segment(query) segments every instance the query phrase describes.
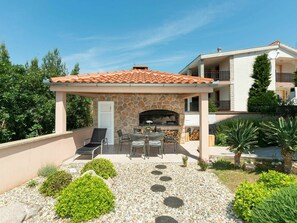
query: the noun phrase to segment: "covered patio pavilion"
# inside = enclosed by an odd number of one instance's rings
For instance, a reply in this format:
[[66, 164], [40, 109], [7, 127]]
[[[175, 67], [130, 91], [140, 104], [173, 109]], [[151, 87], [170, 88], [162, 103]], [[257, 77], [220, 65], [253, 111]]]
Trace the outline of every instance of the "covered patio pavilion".
[[181, 131], [184, 127], [184, 99], [196, 96], [199, 96], [199, 109], [200, 117], [197, 121], [200, 127], [199, 136], [199, 158], [205, 160], [209, 160], [208, 141], [209, 128], [208, 125], [208, 94], [212, 92], [215, 85], [212, 79], [161, 72], [150, 70], [144, 66], [135, 66], [132, 70], [128, 70], [113, 72], [109, 72], [90, 74], [72, 75], [68, 76], [51, 78], [49, 81], [51, 91], [56, 92], [56, 104], [55, 133], [66, 133], [67, 128], [66, 117], [66, 100], [67, 94], [79, 95], [93, 99], [94, 127], [105, 127], [105, 123], [109, 116], [102, 116], [100, 112], [101, 106], [104, 114], [104, 106], [112, 106], [112, 112], [108, 129], [107, 135], [111, 144], [114, 144], [116, 136], [116, 130], [121, 129], [127, 130], [139, 124], [139, 120], [136, 116], [143, 111], [153, 109], [164, 109], [176, 111], [180, 116], [178, 127]]

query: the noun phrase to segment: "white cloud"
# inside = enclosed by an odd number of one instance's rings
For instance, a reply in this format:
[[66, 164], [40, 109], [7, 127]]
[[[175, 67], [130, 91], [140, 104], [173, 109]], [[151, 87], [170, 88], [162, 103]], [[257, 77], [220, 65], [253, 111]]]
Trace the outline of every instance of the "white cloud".
[[[175, 63], [184, 58], [184, 55], [163, 55], [161, 58], [159, 55], [155, 55], [153, 47], [169, 42], [197, 30], [205, 26], [226, 13], [227, 11], [229, 13], [235, 7], [229, 2], [223, 4], [215, 5], [210, 5], [206, 8], [187, 11], [184, 16], [180, 16], [175, 20], [171, 19], [154, 28], [139, 30], [137, 32], [130, 35], [117, 37], [111, 37], [94, 36], [75, 38], [78, 41], [88, 41], [91, 43], [96, 44], [96, 40], [100, 40], [100, 46], [92, 47], [82, 52], [66, 56], [62, 59], [68, 64], [72, 64], [79, 62], [83, 72], [111, 71], [118, 69], [128, 69], [135, 63], [139, 63], [139, 61], [143, 61], [143, 63], [150, 64]], [[152, 60], [152, 58], [160, 58], [156, 59]]]

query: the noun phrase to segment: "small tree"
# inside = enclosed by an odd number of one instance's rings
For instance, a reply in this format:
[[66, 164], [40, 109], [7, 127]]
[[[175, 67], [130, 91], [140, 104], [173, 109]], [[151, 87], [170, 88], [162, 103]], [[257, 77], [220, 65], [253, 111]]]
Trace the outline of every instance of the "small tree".
[[258, 140], [257, 142], [258, 127], [254, 126], [252, 122], [239, 120], [235, 122], [223, 132], [226, 134], [226, 140], [230, 151], [235, 153], [234, 158], [234, 160], [235, 166], [240, 167], [240, 159], [243, 152], [246, 152], [257, 146]]
[[290, 173], [292, 169], [292, 160], [296, 151], [297, 151], [297, 118], [292, 118], [287, 120], [287, 121], [282, 117], [281, 117], [275, 122], [262, 123], [261, 127], [266, 136], [266, 138], [272, 142], [276, 143], [281, 149], [281, 153], [284, 161], [284, 170], [286, 173]]

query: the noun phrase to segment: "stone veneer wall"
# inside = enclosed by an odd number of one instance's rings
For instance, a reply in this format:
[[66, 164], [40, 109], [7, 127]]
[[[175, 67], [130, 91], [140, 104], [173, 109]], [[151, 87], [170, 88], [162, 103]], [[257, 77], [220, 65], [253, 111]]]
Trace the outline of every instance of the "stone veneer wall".
[[139, 127], [139, 113], [147, 110], [158, 109], [164, 109], [173, 111], [179, 113], [179, 126], [162, 126], [162, 129], [178, 129], [181, 134], [183, 126], [185, 114], [184, 111], [184, 99], [180, 98], [179, 94], [99, 94], [98, 98], [94, 99], [94, 112], [93, 114], [94, 126], [98, 126], [98, 101], [114, 101], [114, 112], [115, 140], [115, 144], [119, 143], [118, 142], [117, 130], [122, 129], [123, 133], [132, 133], [134, 127]]

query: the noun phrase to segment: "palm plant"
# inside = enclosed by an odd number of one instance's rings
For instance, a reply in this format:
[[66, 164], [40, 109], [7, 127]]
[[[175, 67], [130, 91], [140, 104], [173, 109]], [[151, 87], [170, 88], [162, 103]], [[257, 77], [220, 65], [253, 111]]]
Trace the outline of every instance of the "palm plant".
[[224, 132], [226, 135], [226, 140], [230, 151], [235, 153], [234, 158], [234, 162], [235, 166], [240, 167], [240, 159], [243, 152], [245, 152], [249, 151], [253, 148], [255, 148], [258, 142], [257, 140], [258, 128], [259, 127], [254, 126], [252, 122], [248, 121], [239, 120], [232, 123], [232, 124], [229, 128], [224, 130]]
[[284, 170], [286, 173], [290, 173], [292, 169], [292, 162], [294, 155], [297, 150], [297, 120], [295, 116], [295, 118], [291, 118], [287, 120], [282, 117], [280, 117], [276, 122], [272, 122], [264, 123], [261, 124], [261, 127], [266, 136], [266, 139], [271, 141], [271, 142], [275, 143], [281, 148], [281, 152], [284, 162]]

